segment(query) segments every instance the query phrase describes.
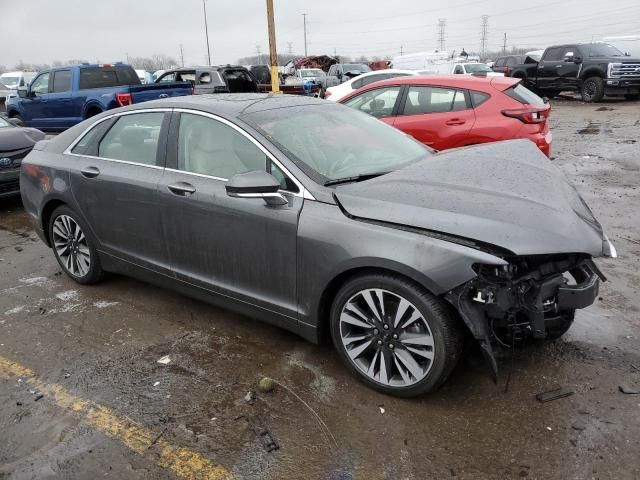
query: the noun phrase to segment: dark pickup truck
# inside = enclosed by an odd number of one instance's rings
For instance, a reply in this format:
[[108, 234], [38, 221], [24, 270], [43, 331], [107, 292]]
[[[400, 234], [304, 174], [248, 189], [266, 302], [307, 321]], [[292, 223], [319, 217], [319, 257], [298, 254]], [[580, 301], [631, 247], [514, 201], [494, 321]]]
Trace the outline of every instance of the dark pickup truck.
[[631, 101], [640, 98], [640, 59], [632, 58], [624, 54], [615, 47], [605, 43], [590, 43], [588, 44], [570, 44], [550, 47], [545, 50], [539, 62], [533, 62], [512, 66], [509, 76], [523, 79], [525, 86], [544, 96], [551, 98], [563, 91], [575, 91], [580, 92], [585, 102], [598, 102], [605, 96], [623, 96]]
[[131, 104], [162, 98], [189, 95], [193, 93], [192, 83], [186, 82], [142, 85], [135, 71], [131, 66], [122, 64], [105, 64], [95, 65], [83, 64], [56, 68], [39, 72], [28, 87], [19, 87], [17, 97], [11, 97], [8, 102], [6, 115], [24, 125], [45, 130], [57, 131], [66, 129], [90, 117], [110, 109]]

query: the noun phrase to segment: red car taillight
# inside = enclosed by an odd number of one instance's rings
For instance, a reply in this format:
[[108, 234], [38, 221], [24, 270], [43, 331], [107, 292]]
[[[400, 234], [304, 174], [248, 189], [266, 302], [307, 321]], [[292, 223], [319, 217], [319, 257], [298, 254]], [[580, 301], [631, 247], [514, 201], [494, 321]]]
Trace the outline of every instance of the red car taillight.
[[325, 99], [329, 97], [330, 95], [331, 97], [332, 92], [331, 92], [327, 90], [325, 90], [323, 98], [325, 98]]
[[116, 93], [116, 100], [119, 106], [123, 107], [132, 104], [132, 98], [131, 93]]
[[527, 124], [537, 124], [544, 123], [548, 118], [550, 110], [550, 106], [538, 107], [527, 106], [520, 109], [512, 109], [504, 110], [500, 113], [507, 117], [515, 118]]
[[511, 69], [510, 67], [504, 67], [503, 69], [503, 73], [505, 77], [508, 77], [510, 75]]

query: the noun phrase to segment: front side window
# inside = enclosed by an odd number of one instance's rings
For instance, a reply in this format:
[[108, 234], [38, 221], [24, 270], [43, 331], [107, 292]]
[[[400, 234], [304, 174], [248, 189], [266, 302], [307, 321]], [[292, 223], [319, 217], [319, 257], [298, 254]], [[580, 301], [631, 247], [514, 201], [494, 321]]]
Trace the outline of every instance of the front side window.
[[391, 171], [430, 155], [429, 150], [421, 144], [399, 131], [370, 116], [341, 105], [306, 105], [296, 107], [267, 110], [244, 115], [241, 119], [250, 124], [279, 149], [302, 170], [319, 183], [346, 177]]
[[31, 87], [31, 92], [36, 95], [40, 95], [47, 94], [49, 90], [49, 81], [50, 73], [44, 73], [36, 78], [33, 83]]
[[52, 93], [60, 93], [67, 92], [71, 91], [71, 70], [62, 70], [54, 72], [53, 82], [53, 86]]
[[497, 59], [494, 65], [497, 67], [503, 67], [505, 64], [505, 58], [503, 57]]
[[348, 106], [373, 116], [379, 118], [391, 115], [401, 88], [393, 85], [393, 87], [380, 88], [367, 91], [348, 100], [345, 104]]
[[148, 112], [120, 116], [101, 141], [98, 150], [98, 156], [105, 158], [132, 162], [147, 165], [157, 165], [157, 149], [164, 113], [160, 112]]
[[176, 81], [176, 74], [174, 71], [173, 73], [169, 73], [162, 76], [155, 82], [157, 83], [171, 83]]
[[563, 56], [562, 58], [563, 48], [561, 47], [554, 47], [556, 48], [551, 48], [547, 50], [545, 55], [544, 56], [543, 61], [558, 61], [562, 60]]
[[228, 179], [237, 174], [258, 170], [266, 171], [267, 165], [267, 158], [264, 152], [245, 136], [233, 128], [217, 120], [199, 115], [184, 113], [180, 117], [178, 140], [178, 169], [182, 171], [206, 175], [223, 179]]
[[458, 65], [455, 67], [454, 74], [464, 74], [462, 66]]
[[403, 115], [411, 115], [437, 113], [442, 113], [467, 109], [466, 100], [463, 91], [452, 89], [424, 86], [411, 86], [408, 93], [403, 111]]

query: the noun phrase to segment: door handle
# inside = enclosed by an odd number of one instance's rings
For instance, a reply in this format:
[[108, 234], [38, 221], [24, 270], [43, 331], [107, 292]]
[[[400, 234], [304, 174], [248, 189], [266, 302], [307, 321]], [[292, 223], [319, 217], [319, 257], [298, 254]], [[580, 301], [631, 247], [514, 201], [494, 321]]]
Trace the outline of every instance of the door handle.
[[451, 119], [445, 122], [446, 125], [454, 126], [458, 125], [462, 125], [466, 123], [466, 122], [464, 119], [454, 118], [455, 119]]
[[185, 196], [190, 195], [196, 192], [196, 188], [192, 185], [188, 183], [184, 182], [178, 182], [167, 186], [167, 187], [171, 192], [177, 195], [181, 196]]
[[81, 173], [84, 177], [89, 178], [93, 178], [97, 177], [100, 173], [99, 169], [95, 167], [91, 166], [85, 168], [81, 170]]

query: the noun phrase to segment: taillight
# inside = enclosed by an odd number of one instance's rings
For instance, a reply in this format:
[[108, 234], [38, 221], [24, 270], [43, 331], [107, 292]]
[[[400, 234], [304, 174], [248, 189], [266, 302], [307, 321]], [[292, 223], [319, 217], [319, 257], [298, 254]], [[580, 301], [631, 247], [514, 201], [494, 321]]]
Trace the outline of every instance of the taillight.
[[116, 93], [116, 100], [119, 106], [123, 107], [132, 104], [132, 98], [131, 93]]
[[325, 99], [332, 95], [332, 92], [328, 90], [325, 90], [324, 95], [323, 99], [324, 97]]
[[500, 113], [507, 117], [515, 118], [527, 124], [537, 124], [544, 123], [547, 119], [549, 115], [550, 109], [549, 107], [544, 107], [540, 108], [534, 107], [526, 107], [519, 109], [512, 109], [504, 110]]
[[510, 67], [504, 67], [503, 69], [503, 73], [505, 77], [508, 77], [510, 75], [511, 69]]

